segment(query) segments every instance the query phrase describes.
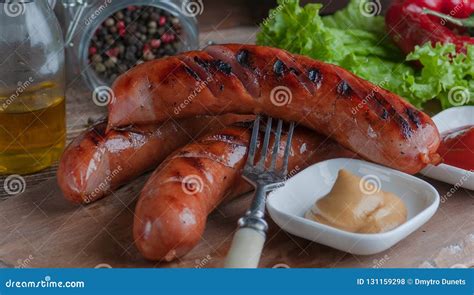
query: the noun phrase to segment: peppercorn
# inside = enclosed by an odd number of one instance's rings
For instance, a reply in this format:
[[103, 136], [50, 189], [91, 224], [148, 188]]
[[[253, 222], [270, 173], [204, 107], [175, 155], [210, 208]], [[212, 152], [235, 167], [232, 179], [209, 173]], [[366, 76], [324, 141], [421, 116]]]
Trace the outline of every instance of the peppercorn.
[[149, 61], [155, 59], [155, 55], [150, 51], [148, 51], [144, 54], [143, 58], [147, 61]]
[[181, 33], [181, 25], [178, 18], [163, 10], [156, 7], [146, 6], [130, 6], [116, 12], [105, 20], [97, 29], [91, 39], [88, 50], [89, 62], [100, 78], [110, 83], [120, 75], [132, 67], [143, 62], [166, 56], [173, 55], [177, 52], [179, 39], [177, 35]]
[[98, 62], [95, 66], [95, 70], [98, 74], [99, 73], [105, 72], [106, 68], [104, 65], [105, 64], [99, 63]]
[[109, 27], [111, 27], [115, 25], [115, 20], [113, 18], [109, 18], [105, 21], [105, 25]]
[[147, 28], [146, 26], [140, 26], [139, 28], [139, 32], [142, 34], [146, 34], [148, 29]]
[[155, 39], [151, 40], [150, 44], [152, 48], [159, 48], [161, 45], [161, 40], [159, 39]]
[[160, 17], [158, 23], [159, 21], [159, 26], [164, 26], [166, 23], [166, 17], [162, 16]]
[[95, 55], [97, 51], [97, 48], [92, 46], [89, 48], [89, 55]]
[[159, 21], [161, 17], [159, 13], [153, 12], [152, 12], [150, 16], [150, 19], [153, 21], [157, 22]]
[[151, 28], [157, 28], [157, 23], [155, 21], [151, 21], [148, 23], [148, 27]]
[[92, 59], [93, 63], [99, 63], [103, 61], [101, 60], [103, 60], [101, 55], [96, 54], [92, 56]]
[[122, 20], [124, 17], [124, 15], [122, 11], [118, 11], [115, 15], [116, 18], [120, 20]]
[[171, 20], [171, 23], [175, 26], [179, 25], [180, 23], [179, 19], [175, 17], [174, 16]]

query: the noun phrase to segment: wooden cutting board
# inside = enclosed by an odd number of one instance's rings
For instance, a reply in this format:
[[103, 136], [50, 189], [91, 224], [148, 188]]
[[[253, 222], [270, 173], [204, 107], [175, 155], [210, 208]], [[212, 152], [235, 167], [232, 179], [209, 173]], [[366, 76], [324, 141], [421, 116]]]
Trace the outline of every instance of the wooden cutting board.
[[[9, 197], [0, 203], [0, 266], [7, 267], [185, 267], [197, 268], [220, 267], [229, 247], [238, 218], [244, 213], [250, 202], [249, 197], [243, 197], [222, 205], [210, 216], [205, 234], [200, 244], [183, 259], [172, 263], [159, 264], [143, 260], [132, 242], [131, 228], [134, 208], [138, 194], [147, 176], [137, 179], [106, 198], [86, 207], [71, 205], [64, 200], [56, 184], [55, 166], [45, 171], [26, 177], [26, 190], [22, 195], [9, 196], [0, 188], [0, 195]], [[458, 189], [441, 207], [430, 221], [414, 233], [388, 251], [372, 256], [355, 256], [287, 234], [270, 221], [270, 230], [261, 261], [261, 267], [416, 267], [420, 265], [448, 267], [459, 263], [473, 265], [474, 247], [467, 246], [474, 233], [474, 201], [473, 192]], [[105, 115], [105, 108], [99, 108], [92, 103], [90, 94], [78, 80], [70, 86], [67, 101], [68, 123], [68, 140], [72, 138], [85, 128], [89, 122]], [[217, 30], [201, 34], [202, 45], [209, 41], [253, 43], [257, 29], [253, 26], [222, 31]], [[453, 186], [433, 181], [429, 181], [439, 190], [442, 196]], [[0, 177], [0, 185], [5, 180]]]
[[[137, 195], [147, 176], [144, 176], [106, 198], [88, 206], [75, 206], [64, 200], [54, 178], [33, 190], [0, 203], [0, 219], [2, 223], [0, 230], [0, 259], [3, 265], [9, 267], [94, 267], [103, 265], [115, 267], [220, 267], [228, 249], [238, 219], [249, 205], [250, 197], [244, 197], [222, 205], [210, 216], [205, 234], [199, 245], [182, 260], [171, 263], [159, 264], [143, 260], [133, 244], [131, 227]], [[445, 202], [431, 220], [410, 236], [386, 252], [371, 256], [355, 256], [287, 234], [272, 223], [261, 262], [261, 267], [272, 267], [281, 265], [291, 267], [418, 267], [426, 261], [430, 262], [435, 261], [438, 266], [450, 267], [455, 264], [471, 264], [473, 256], [472, 248], [463, 247], [472, 252], [463, 254], [458, 251], [451, 257], [446, 258], [446, 251], [461, 246], [474, 231], [474, 221], [472, 214], [474, 207], [474, 197], [467, 191], [459, 190]], [[433, 182], [442, 195], [451, 188], [444, 184]]]

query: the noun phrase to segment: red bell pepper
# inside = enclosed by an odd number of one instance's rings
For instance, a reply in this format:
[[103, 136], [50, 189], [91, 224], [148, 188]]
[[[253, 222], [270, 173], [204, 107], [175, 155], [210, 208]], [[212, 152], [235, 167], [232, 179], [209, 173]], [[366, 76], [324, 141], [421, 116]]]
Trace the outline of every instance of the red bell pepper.
[[474, 0], [395, 0], [386, 13], [386, 24], [390, 34], [397, 45], [407, 54], [413, 51], [416, 45], [421, 46], [430, 41], [434, 46], [437, 43], [452, 43], [456, 45], [457, 52], [466, 52], [466, 44], [474, 44], [474, 37], [467, 35], [465, 27], [470, 27], [469, 22], [474, 22], [472, 19], [468, 19], [474, 12]]

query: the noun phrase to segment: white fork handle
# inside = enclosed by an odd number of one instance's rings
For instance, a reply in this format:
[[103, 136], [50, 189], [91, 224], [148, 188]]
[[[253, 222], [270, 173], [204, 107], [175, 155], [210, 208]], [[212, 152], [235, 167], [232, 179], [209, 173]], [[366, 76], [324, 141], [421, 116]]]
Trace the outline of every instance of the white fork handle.
[[257, 268], [260, 260], [260, 258], [265, 241], [265, 234], [257, 230], [250, 228], [239, 228], [234, 236], [231, 247], [227, 256], [224, 267], [227, 268]]

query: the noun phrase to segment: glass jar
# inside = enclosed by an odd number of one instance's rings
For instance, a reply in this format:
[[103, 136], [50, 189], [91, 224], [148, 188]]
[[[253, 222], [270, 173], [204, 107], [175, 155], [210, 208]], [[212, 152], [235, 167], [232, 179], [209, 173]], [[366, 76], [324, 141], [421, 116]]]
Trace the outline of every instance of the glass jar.
[[65, 61], [63, 35], [59, 23], [47, 1], [41, 0], [20, 1], [16, 0], [8, 0], [0, 2], [0, 62], [0, 128], [0, 174], [23, 174], [35, 172], [48, 167], [59, 159], [65, 144], [66, 125], [65, 120], [65, 78], [64, 65]]
[[141, 0], [137, 1], [123, 0], [103, 0], [97, 1], [75, 0], [67, 0], [63, 3], [65, 7], [63, 17], [69, 27], [66, 36], [68, 71], [68, 81], [72, 84], [78, 77], [82, 77], [87, 83], [91, 90], [95, 90], [103, 86], [107, 86], [111, 82], [100, 78], [97, 74], [96, 70], [90, 64], [90, 49], [91, 41], [99, 27], [110, 17], [115, 13], [131, 6], [140, 7], [144, 7], [149, 6], [158, 8], [179, 19], [181, 27], [181, 32], [179, 36], [179, 41], [178, 52], [197, 49], [199, 46], [197, 21], [195, 16], [202, 12], [202, 1], [195, 2], [199, 6], [193, 8], [185, 7], [185, 5], [190, 4], [190, 0]]

